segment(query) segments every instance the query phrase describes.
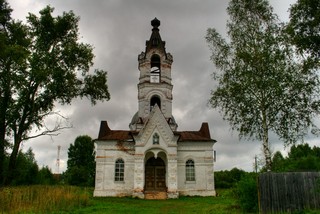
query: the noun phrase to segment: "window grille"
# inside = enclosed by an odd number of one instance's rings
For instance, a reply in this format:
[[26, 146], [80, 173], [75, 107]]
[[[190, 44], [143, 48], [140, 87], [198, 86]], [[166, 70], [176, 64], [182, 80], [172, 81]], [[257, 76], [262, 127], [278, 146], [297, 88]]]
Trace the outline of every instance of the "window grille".
[[194, 161], [190, 159], [186, 161], [186, 181], [195, 181], [195, 168]]
[[115, 181], [124, 181], [124, 161], [121, 159], [117, 159], [117, 161], [115, 163]]

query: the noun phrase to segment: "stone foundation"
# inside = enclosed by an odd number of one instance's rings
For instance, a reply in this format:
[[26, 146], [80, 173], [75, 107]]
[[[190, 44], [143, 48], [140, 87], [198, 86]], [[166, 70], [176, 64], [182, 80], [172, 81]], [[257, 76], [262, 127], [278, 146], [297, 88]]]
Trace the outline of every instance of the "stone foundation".
[[169, 192], [167, 193], [168, 199], [175, 199], [179, 198], [179, 193], [177, 192]]
[[150, 200], [163, 200], [167, 199], [167, 192], [155, 191], [147, 191], [149, 192], [145, 192], [145, 199]]
[[93, 196], [96, 197], [123, 197], [132, 196], [132, 192], [128, 191], [111, 190], [94, 190]]
[[145, 194], [142, 192], [133, 192], [132, 195], [133, 199], [134, 198], [144, 199], [145, 198]]
[[212, 196], [216, 196], [216, 191], [214, 190], [187, 190], [183, 191], [179, 191], [179, 194], [182, 196], [201, 196], [205, 197]]

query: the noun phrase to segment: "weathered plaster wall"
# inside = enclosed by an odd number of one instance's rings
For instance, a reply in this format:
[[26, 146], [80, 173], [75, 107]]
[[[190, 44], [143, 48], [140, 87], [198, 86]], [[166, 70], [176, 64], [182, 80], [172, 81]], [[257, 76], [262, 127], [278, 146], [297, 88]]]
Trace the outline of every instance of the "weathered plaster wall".
[[[134, 174], [134, 157], [133, 142], [126, 142], [122, 143], [116, 142], [96, 141], [96, 180], [95, 185], [94, 196], [119, 196], [117, 197], [126, 196], [131, 196], [134, 182], [133, 179], [127, 179], [129, 178], [133, 178]], [[118, 158], [124, 159], [124, 181], [115, 181], [115, 163]]]
[[[180, 195], [187, 195], [194, 196], [192, 195], [207, 196], [215, 196], [214, 179], [213, 169], [214, 165], [213, 158], [213, 142], [182, 142], [178, 144], [178, 189]], [[195, 181], [186, 181], [186, 161], [189, 159], [193, 160], [195, 164]]]

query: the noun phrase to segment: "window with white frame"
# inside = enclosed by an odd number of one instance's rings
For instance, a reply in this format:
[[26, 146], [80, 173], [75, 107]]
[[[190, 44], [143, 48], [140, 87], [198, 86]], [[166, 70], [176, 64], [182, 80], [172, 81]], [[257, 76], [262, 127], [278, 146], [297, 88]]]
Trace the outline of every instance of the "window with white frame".
[[115, 163], [115, 181], [124, 181], [124, 161], [121, 159], [117, 159]]
[[195, 168], [194, 161], [190, 159], [186, 161], [186, 181], [195, 181]]

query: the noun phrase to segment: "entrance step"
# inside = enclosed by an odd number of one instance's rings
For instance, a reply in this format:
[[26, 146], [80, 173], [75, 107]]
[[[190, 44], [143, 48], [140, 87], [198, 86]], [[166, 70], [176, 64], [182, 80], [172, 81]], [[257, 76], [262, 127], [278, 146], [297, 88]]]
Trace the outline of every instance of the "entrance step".
[[152, 200], [163, 200], [167, 199], [167, 192], [161, 191], [146, 191], [145, 194], [145, 199]]

